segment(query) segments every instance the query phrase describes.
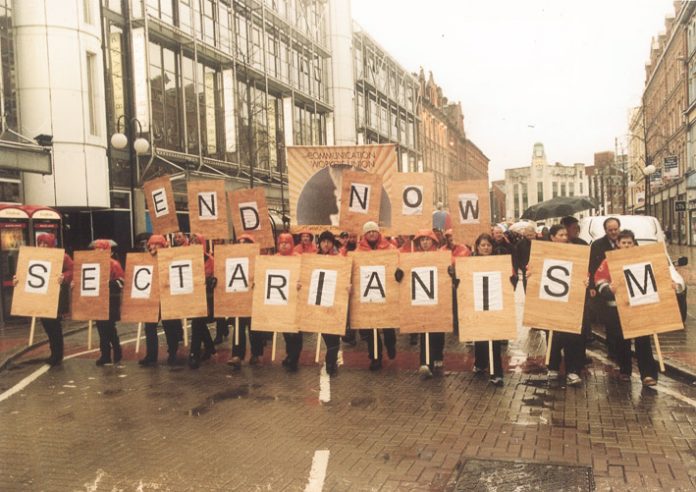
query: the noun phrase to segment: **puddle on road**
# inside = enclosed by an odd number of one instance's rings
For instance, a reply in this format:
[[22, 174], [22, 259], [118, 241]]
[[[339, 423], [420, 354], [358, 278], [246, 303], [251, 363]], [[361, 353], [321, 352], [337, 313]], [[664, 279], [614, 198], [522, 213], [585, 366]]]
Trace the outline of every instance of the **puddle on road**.
[[[240, 386], [216, 393], [207, 398], [204, 403], [193, 408], [188, 411], [188, 415], [196, 417], [203, 415], [209, 411], [216, 404], [226, 400], [246, 398], [250, 395], [250, 389], [258, 389], [263, 385], [256, 383], [253, 384], [245, 384]], [[276, 399], [265, 395], [261, 395], [254, 399], [265, 400]]]
[[360, 408], [366, 408], [375, 403], [375, 399], [371, 397], [364, 397], [360, 398], [354, 398], [350, 400], [349, 405], [353, 407]]

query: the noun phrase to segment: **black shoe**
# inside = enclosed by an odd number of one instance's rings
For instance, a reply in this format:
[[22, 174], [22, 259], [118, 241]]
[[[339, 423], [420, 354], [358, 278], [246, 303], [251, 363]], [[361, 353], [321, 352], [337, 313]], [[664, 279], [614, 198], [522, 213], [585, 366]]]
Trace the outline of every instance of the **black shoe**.
[[61, 365], [63, 357], [50, 356], [46, 361], [46, 363], [50, 366], [54, 367], [60, 365]]
[[122, 350], [120, 346], [121, 345], [114, 347], [114, 352], [113, 361], [115, 364], [120, 362], [122, 359]]
[[332, 364], [327, 363], [326, 366], [326, 371], [329, 376], [336, 376], [338, 371], [338, 367], [336, 363], [332, 363]]
[[249, 360], [249, 365], [252, 366], [259, 365], [260, 363], [260, 357], [258, 356], [252, 355]]
[[387, 354], [390, 360], [393, 360], [396, 356], [396, 346], [395, 344], [393, 345], [388, 345], [386, 346], [387, 350]]
[[419, 340], [418, 334], [410, 334], [409, 339], [409, 341], [410, 345], [414, 346], [418, 344], [418, 338]]
[[216, 334], [216, 336], [213, 341], [214, 344], [217, 345], [221, 344], [228, 336], [229, 335]]
[[285, 368], [287, 372], [293, 373], [298, 371], [298, 364], [297, 362], [293, 362], [288, 360], [284, 365]]
[[290, 361], [289, 357], [287, 357], [281, 361], [281, 365], [284, 367], [288, 367], [289, 363], [290, 365]]
[[200, 357], [194, 355], [190, 355], [188, 361], [188, 365], [190, 369], [198, 369], [200, 366]]
[[178, 362], [176, 354], [170, 354], [167, 359], [167, 363], [170, 367], [171, 366], [177, 365], [177, 361]]
[[144, 367], [153, 366], [155, 365], [157, 361], [148, 357], [146, 357], [138, 361], [138, 364]]
[[96, 366], [102, 366], [106, 364], [111, 364], [111, 358], [103, 356], [96, 360]]
[[380, 359], [376, 359], [372, 360], [369, 366], [369, 370], [372, 371], [376, 371], [381, 369], [382, 367], [382, 363]]
[[210, 359], [212, 355], [216, 353], [216, 351], [213, 347], [212, 351], [211, 349], [204, 349], [203, 353], [200, 358], [200, 361], [206, 361]]

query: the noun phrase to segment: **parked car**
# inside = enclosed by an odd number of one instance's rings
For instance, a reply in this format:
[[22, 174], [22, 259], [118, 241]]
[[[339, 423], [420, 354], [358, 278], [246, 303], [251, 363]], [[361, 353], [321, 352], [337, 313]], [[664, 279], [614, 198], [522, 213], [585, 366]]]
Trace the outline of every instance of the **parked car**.
[[664, 232], [657, 218], [652, 216], [634, 215], [610, 215], [605, 216], [593, 216], [580, 219], [580, 238], [591, 244], [595, 240], [599, 239], [605, 235], [603, 224], [606, 219], [610, 217], [616, 218], [620, 221], [622, 230], [627, 229], [633, 232], [639, 245], [643, 245], [658, 242], [663, 244], [666, 258], [668, 262], [672, 280], [676, 286], [676, 292], [682, 320], [685, 321], [687, 313], [687, 287], [683, 278], [674, 266], [685, 266], [688, 262], [688, 257], [681, 257], [675, 260], [671, 259], [667, 251]]

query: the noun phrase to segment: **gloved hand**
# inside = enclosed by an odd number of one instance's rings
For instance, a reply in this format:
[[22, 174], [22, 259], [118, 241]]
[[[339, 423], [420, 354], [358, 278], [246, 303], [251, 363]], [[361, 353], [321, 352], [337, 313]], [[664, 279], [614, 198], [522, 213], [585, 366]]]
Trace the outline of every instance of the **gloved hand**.
[[517, 274], [514, 274], [510, 276], [509, 279], [514, 289], [516, 286], [519, 280]]
[[401, 282], [403, 279], [404, 275], [404, 271], [398, 267], [397, 267], [395, 271], [394, 277], [397, 282]]
[[610, 286], [605, 286], [598, 291], [599, 296], [603, 298], [604, 300], [611, 301], [615, 300], [615, 295], [609, 287]]
[[113, 280], [109, 281], [109, 288], [112, 289], [123, 289], [123, 280], [121, 279], [116, 279], [118, 280]]
[[456, 289], [458, 288], [460, 283], [460, 279], [456, 278], [453, 277], [452, 280], [454, 288]]
[[217, 283], [217, 278], [213, 276], [209, 277], [206, 277], [206, 287], [210, 289], [214, 289], [216, 287]]
[[447, 269], [447, 271], [450, 277], [454, 280], [456, 279], [456, 273], [454, 265], [449, 265]]

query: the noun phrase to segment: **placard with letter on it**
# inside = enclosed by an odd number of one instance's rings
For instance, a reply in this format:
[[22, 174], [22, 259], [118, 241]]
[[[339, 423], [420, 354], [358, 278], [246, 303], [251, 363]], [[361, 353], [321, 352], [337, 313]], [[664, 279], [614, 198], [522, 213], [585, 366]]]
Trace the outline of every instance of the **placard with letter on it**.
[[121, 322], [159, 322], [160, 307], [159, 286], [157, 262], [157, 258], [149, 253], [127, 253], [123, 294], [121, 308]]
[[478, 236], [482, 233], [490, 233], [490, 200], [488, 184], [488, 180], [468, 180], [448, 183], [449, 211], [451, 218], [454, 238], [457, 243], [472, 246]]
[[352, 259], [338, 255], [302, 255], [300, 275], [300, 289], [298, 293], [297, 324], [303, 331], [317, 333], [344, 335], [346, 330]]
[[432, 228], [433, 201], [434, 187], [434, 174], [429, 172], [423, 173], [409, 172], [411, 173], [395, 173], [392, 178], [390, 195], [392, 221], [388, 231], [393, 235], [407, 235], [414, 234], [419, 230]]
[[215, 275], [217, 282], [214, 292], [214, 311], [217, 317], [248, 317], [252, 315], [253, 285], [256, 258], [260, 252], [260, 244], [248, 244], [215, 245]]
[[159, 286], [160, 290], [161, 316], [164, 320], [203, 317], [208, 317], [203, 250], [200, 244], [190, 246], [159, 249], [157, 253]]
[[71, 316], [73, 320], [87, 321], [92, 320], [107, 320], [109, 316], [109, 304], [110, 294], [109, 290], [110, 268], [110, 252], [105, 250], [90, 250], [88, 251], [78, 251], [74, 252], [73, 283], [71, 291]]
[[352, 287], [350, 299], [349, 321], [352, 329], [394, 328], [399, 326], [399, 284], [395, 279], [395, 272], [399, 263], [399, 252], [393, 249], [387, 250], [364, 252], [350, 252], [349, 257], [353, 259], [352, 268]]
[[163, 235], [179, 231], [179, 226], [177, 217], [171, 180], [169, 176], [163, 176], [144, 183], [143, 187], [149, 214], [153, 229], [153, 233]]
[[226, 240], [230, 238], [229, 229], [225, 185], [223, 180], [197, 180], [187, 182], [187, 192], [188, 198], [190, 227], [191, 233], [201, 234], [207, 239], [222, 239]]
[[16, 272], [17, 284], [13, 291], [11, 311], [11, 316], [22, 316], [52, 318], [57, 317], [60, 288], [59, 278], [62, 274], [62, 269], [64, 257], [64, 249], [20, 246]]
[[253, 327], [254, 331], [279, 332], [299, 332], [296, 321], [297, 301], [298, 296], [297, 285], [299, 280], [301, 256], [262, 256], [256, 258], [254, 277], [254, 287], [252, 311]]
[[363, 225], [368, 221], [379, 223], [382, 182], [382, 176], [378, 174], [354, 171], [344, 171], [342, 175], [341, 206], [340, 204], [339, 225], [342, 230], [361, 235]]
[[229, 192], [230, 211], [236, 237], [238, 238], [243, 234], [250, 234], [254, 239], [255, 243], [259, 244], [262, 249], [271, 248], [275, 246], [264, 188], [253, 188], [251, 189], [242, 189]]

